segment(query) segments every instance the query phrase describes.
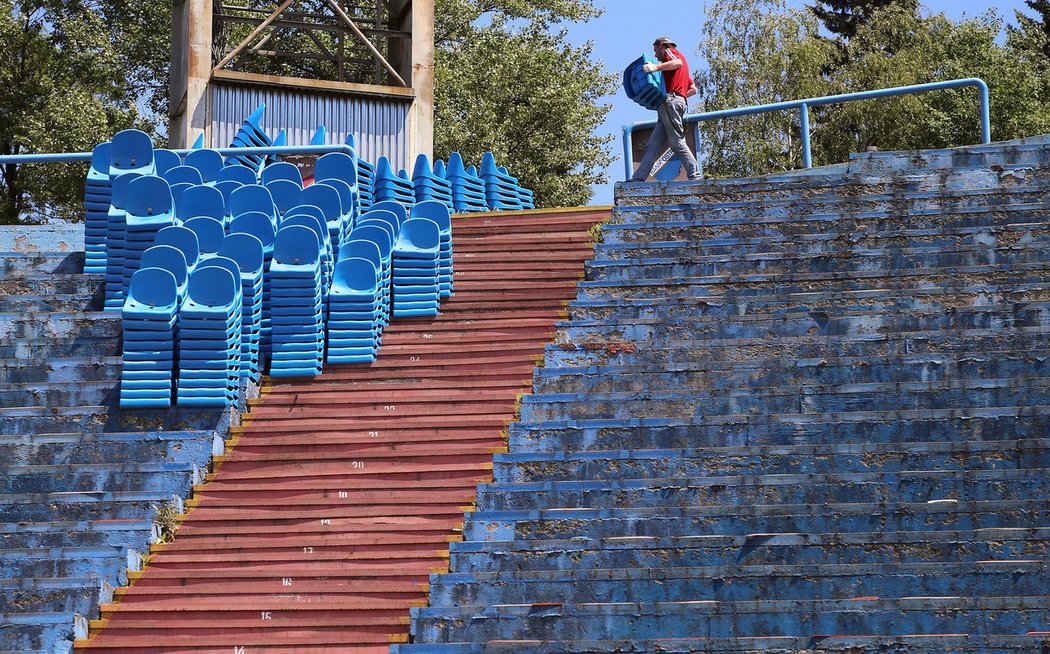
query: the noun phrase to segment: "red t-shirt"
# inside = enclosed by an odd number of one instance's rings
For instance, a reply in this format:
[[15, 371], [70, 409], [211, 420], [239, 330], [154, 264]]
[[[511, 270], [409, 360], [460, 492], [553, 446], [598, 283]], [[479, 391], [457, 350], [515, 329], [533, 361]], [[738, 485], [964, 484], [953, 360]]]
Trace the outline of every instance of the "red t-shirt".
[[692, 82], [686, 58], [675, 47], [668, 47], [665, 51], [663, 61], [669, 61], [675, 59], [681, 60], [683, 65], [677, 69], [672, 71], [663, 71], [665, 86], [668, 93], [674, 93], [686, 98]]

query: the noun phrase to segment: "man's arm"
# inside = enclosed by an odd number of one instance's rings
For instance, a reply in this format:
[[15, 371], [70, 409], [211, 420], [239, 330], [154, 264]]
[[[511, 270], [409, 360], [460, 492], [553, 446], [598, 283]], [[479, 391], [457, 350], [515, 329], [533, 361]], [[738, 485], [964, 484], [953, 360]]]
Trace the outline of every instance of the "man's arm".
[[669, 60], [659, 63], [660, 64], [648, 63], [644, 64], [643, 69], [645, 72], [649, 73], [657, 71], [663, 72], [676, 70], [682, 67], [683, 63], [680, 59], [676, 58], [672, 53], [668, 52]]

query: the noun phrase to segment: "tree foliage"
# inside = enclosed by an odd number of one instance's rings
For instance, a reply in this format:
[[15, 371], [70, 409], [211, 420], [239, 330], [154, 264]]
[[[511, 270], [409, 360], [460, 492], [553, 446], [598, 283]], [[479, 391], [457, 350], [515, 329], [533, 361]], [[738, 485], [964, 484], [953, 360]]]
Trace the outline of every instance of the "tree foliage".
[[[980, 77], [989, 84], [993, 138], [1001, 140], [1050, 131], [1050, 61], [1042, 54], [1047, 39], [1036, 20], [1006, 30], [1002, 18], [994, 12], [955, 23], [941, 14], [924, 15], [904, 5], [874, 11], [849, 39], [832, 42], [820, 36], [810, 14], [786, 10], [780, 0], [721, 0], [709, 9], [709, 22], [704, 29], [700, 52], [708, 64], [697, 76], [706, 93], [704, 110], [709, 110], [969, 77]], [[813, 158], [816, 165], [845, 161], [850, 154], [871, 145], [883, 149], [946, 147], [980, 142], [978, 96], [973, 88], [936, 92], [821, 107], [811, 112]], [[708, 175], [742, 176], [799, 168], [798, 112], [784, 112], [705, 128], [704, 158]]]
[[570, 45], [558, 22], [590, 19], [598, 14], [589, 1], [565, 0], [483, 2], [478, 0], [439, 0], [436, 4], [435, 157], [444, 158], [457, 149], [467, 161], [478, 161], [486, 150], [492, 151], [498, 163], [505, 163], [524, 186], [534, 189], [538, 206], [568, 206], [584, 204], [591, 198], [591, 184], [605, 181], [605, 169], [611, 161], [610, 138], [593, 134], [610, 108], [602, 100], [614, 90], [613, 78], [591, 59], [592, 52], [589, 44], [581, 50]]
[[[149, 86], [164, 84], [152, 73], [144, 72], [145, 53], [130, 43], [137, 38], [127, 30], [134, 21], [135, 8], [86, 0], [46, 0], [26, 1], [0, 0], [0, 155], [42, 152], [84, 151], [109, 138], [116, 131], [130, 127], [150, 129], [154, 126], [140, 116], [136, 103]], [[83, 189], [84, 165], [6, 165], [0, 168], [0, 224], [15, 224], [21, 219], [77, 218], [81, 211], [76, 201]]]
[[816, 4], [810, 8], [812, 12], [823, 24], [826, 29], [833, 34], [847, 40], [852, 39], [862, 25], [870, 21], [877, 11], [891, 7], [901, 8], [907, 11], [914, 11], [918, 5], [917, 0], [816, 0]]

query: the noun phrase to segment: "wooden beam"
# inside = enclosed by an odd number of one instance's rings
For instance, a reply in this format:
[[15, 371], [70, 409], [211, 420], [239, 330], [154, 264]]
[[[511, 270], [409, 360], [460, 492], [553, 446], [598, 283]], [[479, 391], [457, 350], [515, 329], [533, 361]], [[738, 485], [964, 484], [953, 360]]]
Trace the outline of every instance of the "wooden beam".
[[267, 75], [228, 70], [224, 70], [213, 73], [213, 81], [242, 84], [256, 84], [263, 85], [293, 87], [311, 91], [374, 96], [394, 100], [410, 102], [414, 99], [415, 93], [413, 89], [405, 87], [339, 82], [291, 77]]
[[395, 79], [403, 86], [407, 87], [409, 86], [399, 74], [367, 38], [339, 5], [336, 0], [326, 0], [327, 4], [331, 7], [336, 14], [355, 34], [368, 48], [376, 58], [390, 74]]
[[250, 42], [266, 29], [295, 1], [293, 0], [286, 0], [272, 13], [236, 47], [217, 64], [213, 69], [213, 73], [218, 71], [223, 68], [247, 47]]

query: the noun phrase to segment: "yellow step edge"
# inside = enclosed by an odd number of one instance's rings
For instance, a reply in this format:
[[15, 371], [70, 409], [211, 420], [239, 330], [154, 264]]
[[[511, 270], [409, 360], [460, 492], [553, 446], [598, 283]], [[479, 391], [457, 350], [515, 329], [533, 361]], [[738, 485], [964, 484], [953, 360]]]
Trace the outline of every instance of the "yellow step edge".
[[142, 571], [128, 571], [127, 574], [129, 582], [137, 581], [143, 577], [145, 573]]
[[[390, 643], [395, 644], [407, 644], [409, 638], [407, 634], [389, 634], [388, 637]], [[407, 618], [404, 619], [407, 620]]]

